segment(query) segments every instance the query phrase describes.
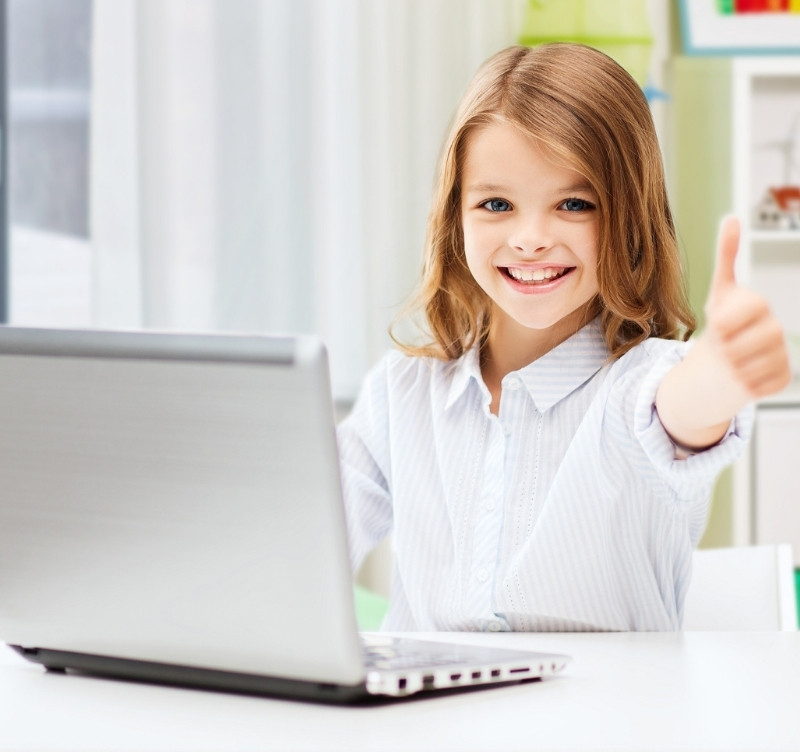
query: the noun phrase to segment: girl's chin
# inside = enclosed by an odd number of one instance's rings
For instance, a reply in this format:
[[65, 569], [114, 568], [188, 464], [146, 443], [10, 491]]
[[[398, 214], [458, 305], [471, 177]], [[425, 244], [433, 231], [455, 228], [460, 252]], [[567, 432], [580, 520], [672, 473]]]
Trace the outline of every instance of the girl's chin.
[[515, 311], [506, 309], [499, 313], [499, 319], [495, 319], [496, 323], [504, 329], [515, 330], [518, 336], [525, 336], [527, 332], [533, 335], [540, 333], [553, 333], [557, 331], [575, 332], [589, 321], [591, 314], [591, 302], [593, 298], [572, 310], [547, 312], [538, 310], [534, 315], [529, 311]]

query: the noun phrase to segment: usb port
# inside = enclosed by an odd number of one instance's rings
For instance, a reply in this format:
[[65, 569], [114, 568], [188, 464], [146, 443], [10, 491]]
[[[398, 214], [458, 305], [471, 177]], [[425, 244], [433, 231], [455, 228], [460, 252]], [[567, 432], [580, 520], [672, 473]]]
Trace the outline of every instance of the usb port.
[[454, 673], [450, 675], [451, 682], [452, 681], [457, 681], [461, 678], [462, 674], [460, 673]]
[[491, 676], [492, 678], [496, 678], [500, 677], [501, 673], [500, 669], [495, 669], [491, 670]]
[[482, 675], [482, 671], [473, 671], [471, 675], [472, 680], [477, 680], [481, 679]]
[[431, 674], [423, 676], [423, 688], [429, 689], [434, 687], [435, 683], [434, 678], [435, 677]]

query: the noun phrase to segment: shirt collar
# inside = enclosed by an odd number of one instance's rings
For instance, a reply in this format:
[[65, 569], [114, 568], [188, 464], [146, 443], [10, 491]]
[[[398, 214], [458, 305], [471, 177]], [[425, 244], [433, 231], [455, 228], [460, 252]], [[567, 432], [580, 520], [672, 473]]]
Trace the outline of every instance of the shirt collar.
[[[504, 381], [513, 378], [521, 380], [539, 411], [544, 412], [573, 392], [598, 372], [610, 357], [603, 335], [600, 318], [596, 318], [559, 345], [527, 366], [506, 376]], [[483, 381], [480, 369], [479, 347], [475, 346], [454, 362], [450, 387], [444, 409], [451, 407], [466, 390], [473, 378], [482, 391], [487, 404], [490, 399], [488, 390]]]
[[483, 381], [480, 368], [480, 347], [476, 345], [467, 351], [451, 365], [451, 377], [450, 386], [445, 404], [445, 410], [449, 409], [464, 393], [473, 379], [483, 392], [488, 404], [491, 400], [491, 396]]
[[596, 374], [608, 360], [610, 354], [604, 339], [600, 319], [597, 317], [558, 346], [516, 373], [527, 389], [539, 411], [544, 412], [566, 397]]

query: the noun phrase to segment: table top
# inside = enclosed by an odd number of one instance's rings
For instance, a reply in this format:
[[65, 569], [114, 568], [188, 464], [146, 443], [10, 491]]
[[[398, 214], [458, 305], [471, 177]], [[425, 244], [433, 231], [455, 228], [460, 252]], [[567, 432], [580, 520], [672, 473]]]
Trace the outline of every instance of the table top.
[[75, 675], [52, 674], [20, 658], [5, 646], [0, 647], [0, 749], [22, 750], [348, 750], [585, 750], [800, 750], [800, 632], [691, 632], [667, 633], [420, 635], [428, 639], [452, 638], [461, 641], [567, 653], [574, 659], [560, 676], [545, 681], [365, 707], [337, 707], [301, 702], [165, 687]]

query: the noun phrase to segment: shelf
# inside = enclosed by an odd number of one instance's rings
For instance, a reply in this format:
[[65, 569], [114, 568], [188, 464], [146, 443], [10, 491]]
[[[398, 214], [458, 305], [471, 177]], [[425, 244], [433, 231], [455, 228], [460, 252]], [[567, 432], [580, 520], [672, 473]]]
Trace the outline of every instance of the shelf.
[[776, 230], [754, 229], [749, 232], [749, 237], [750, 241], [760, 243], [764, 242], [777, 243], [796, 243], [800, 244], [800, 230]]
[[771, 395], [758, 401], [758, 407], [796, 407], [800, 406], [800, 380], [796, 376], [794, 380], [785, 390], [777, 394]]

